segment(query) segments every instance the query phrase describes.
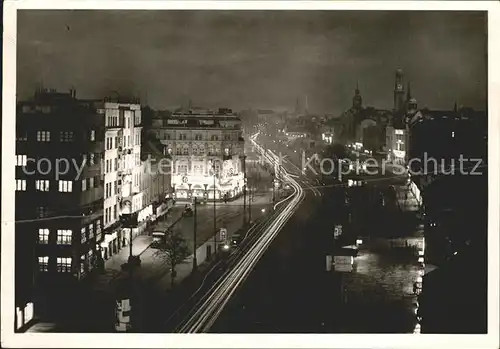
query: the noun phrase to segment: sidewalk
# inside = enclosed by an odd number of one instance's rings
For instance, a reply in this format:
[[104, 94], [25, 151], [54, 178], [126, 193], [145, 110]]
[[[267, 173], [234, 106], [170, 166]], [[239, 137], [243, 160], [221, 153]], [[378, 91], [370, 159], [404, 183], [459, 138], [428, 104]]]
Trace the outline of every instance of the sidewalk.
[[[122, 272], [121, 266], [128, 261], [130, 253], [129, 245], [123, 247], [120, 251], [107, 260], [105, 262], [105, 269], [103, 274], [92, 275], [91, 286], [94, 291], [109, 293], [111, 290], [110, 284], [119, 277]], [[156, 229], [166, 228], [172, 224], [181, 216], [183, 207], [174, 206], [167, 215], [166, 217], [161, 217], [149, 227], [145, 231], [146, 234]], [[152, 236], [148, 235], [139, 235], [133, 240], [132, 247], [133, 255], [137, 255], [142, 256], [148, 249], [152, 241]]]

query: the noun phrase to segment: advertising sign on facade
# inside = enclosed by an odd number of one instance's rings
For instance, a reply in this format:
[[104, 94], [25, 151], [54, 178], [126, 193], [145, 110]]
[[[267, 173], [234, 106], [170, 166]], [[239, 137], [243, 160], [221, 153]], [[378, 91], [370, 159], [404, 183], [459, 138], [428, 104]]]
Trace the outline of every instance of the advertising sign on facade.
[[342, 225], [335, 225], [334, 230], [334, 238], [337, 239], [342, 233]]
[[354, 258], [351, 256], [334, 256], [334, 263], [335, 271], [340, 272], [352, 272], [353, 268]]
[[220, 228], [220, 235], [219, 237], [221, 242], [225, 242], [227, 239], [227, 229], [225, 228]]

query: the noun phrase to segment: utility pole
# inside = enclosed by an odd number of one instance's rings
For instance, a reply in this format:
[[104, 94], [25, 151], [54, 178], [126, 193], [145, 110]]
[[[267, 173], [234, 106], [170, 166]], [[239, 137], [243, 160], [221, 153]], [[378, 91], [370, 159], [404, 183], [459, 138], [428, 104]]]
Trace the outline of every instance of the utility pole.
[[193, 272], [196, 271], [197, 267], [197, 218], [197, 198], [195, 195], [194, 200], [194, 216], [193, 243], [193, 264], [192, 268]]
[[214, 188], [213, 195], [213, 215], [214, 235], [214, 254], [216, 253], [217, 249], [217, 236], [216, 217], [216, 200], [215, 196], [216, 192], [216, 177], [215, 166], [214, 169], [214, 180], [213, 184]]
[[250, 187], [249, 200], [249, 211], [248, 209], [249, 213], [249, 223], [251, 223], [251, 203], [253, 198], [252, 195], [253, 195], [252, 192], [252, 187]]
[[244, 184], [243, 189], [243, 226], [245, 226], [246, 222], [246, 184]]
[[243, 226], [247, 225], [246, 224], [246, 196], [247, 184], [246, 165], [246, 157], [244, 154], [242, 157], [242, 166], [244, 178], [243, 191]]
[[272, 188], [273, 194], [272, 198], [273, 202], [273, 206], [275, 203], [275, 180], [273, 175], [272, 179], [273, 177], [272, 182]]

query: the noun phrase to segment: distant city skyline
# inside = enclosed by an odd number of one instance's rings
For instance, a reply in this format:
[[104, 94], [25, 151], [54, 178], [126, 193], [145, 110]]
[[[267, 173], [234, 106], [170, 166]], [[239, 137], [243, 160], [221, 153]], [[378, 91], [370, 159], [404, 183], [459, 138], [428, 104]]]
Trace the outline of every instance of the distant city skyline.
[[394, 73], [397, 68], [404, 69], [405, 83], [410, 81], [412, 94], [421, 107], [427, 106], [432, 109], [451, 109], [455, 103], [479, 109], [487, 109], [487, 55], [486, 12], [316, 11], [119, 11], [63, 10], [41, 11], [18, 11], [17, 92], [19, 100], [29, 98], [41, 82], [45, 87], [67, 92], [73, 86], [80, 98], [101, 98], [116, 90], [121, 94], [134, 94], [153, 108], [170, 109], [193, 100], [193, 105], [213, 108], [294, 110], [297, 98], [304, 104], [306, 94], [310, 112], [339, 114], [351, 106], [351, 100], [358, 81], [364, 105], [390, 109], [393, 103]]

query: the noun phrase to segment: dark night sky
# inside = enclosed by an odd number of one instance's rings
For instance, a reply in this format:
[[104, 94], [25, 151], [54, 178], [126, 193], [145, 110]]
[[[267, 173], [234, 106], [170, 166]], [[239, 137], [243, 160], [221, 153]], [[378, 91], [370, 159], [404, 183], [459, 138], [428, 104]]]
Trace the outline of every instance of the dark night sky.
[[395, 68], [401, 67], [412, 84], [412, 91], [420, 105], [435, 109], [452, 107], [454, 102], [485, 110], [487, 93], [487, 57], [486, 14], [478, 12], [443, 12], [243, 11], [18, 11], [17, 89], [19, 98], [31, 96], [37, 84], [43, 81], [45, 87], [66, 91], [73, 85], [81, 98], [101, 98], [112, 90], [139, 95], [155, 108], [174, 107], [191, 98], [195, 104], [207, 107], [258, 108], [293, 108], [297, 97], [303, 99], [307, 93], [310, 111], [338, 114], [349, 106], [357, 78], [365, 105], [391, 109]]

